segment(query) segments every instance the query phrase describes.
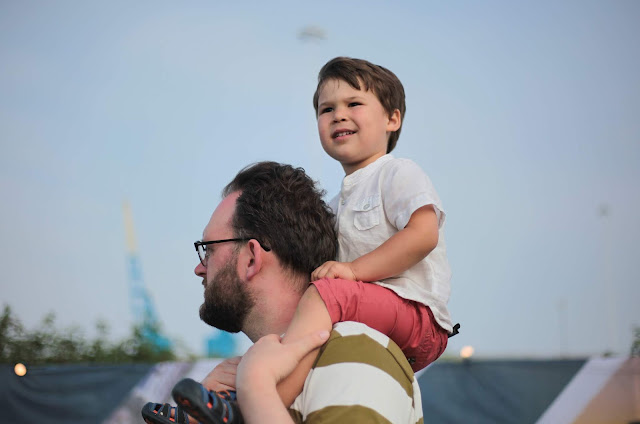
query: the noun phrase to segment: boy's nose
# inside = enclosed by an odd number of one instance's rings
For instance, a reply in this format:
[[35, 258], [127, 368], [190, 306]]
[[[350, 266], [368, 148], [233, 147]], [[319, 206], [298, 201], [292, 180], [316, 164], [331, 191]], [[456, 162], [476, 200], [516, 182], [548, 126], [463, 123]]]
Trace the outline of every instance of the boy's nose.
[[346, 119], [344, 115], [345, 114], [339, 113], [335, 113], [333, 119], [334, 122], [338, 122], [345, 121]]
[[336, 122], [344, 121], [346, 118], [346, 112], [344, 108], [340, 107], [336, 107], [333, 112], [333, 121]]

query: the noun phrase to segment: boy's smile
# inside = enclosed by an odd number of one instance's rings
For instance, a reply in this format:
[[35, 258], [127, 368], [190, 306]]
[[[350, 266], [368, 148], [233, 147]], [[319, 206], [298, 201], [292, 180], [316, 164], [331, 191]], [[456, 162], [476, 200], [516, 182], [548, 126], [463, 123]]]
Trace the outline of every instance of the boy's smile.
[[342, 140], [346, 138], [346, 136], [348, 136], [356, 133], [357, 131], [346, 130], [342, 129], [335, 130], [332, 136], [335, 140]]
[[399, 128], [401, 123], [400, 111], [396, 110], [389, 116], [376, 96], [372, 91], [357, 90], [344, 81], [332, 79], [324, 83], [318, 98], [318, 129], [321, 142], [324, 149], [330, 156], [340, 162], [347, 175], [366, 166], [385, 154], [387, 149], [389, 134]]

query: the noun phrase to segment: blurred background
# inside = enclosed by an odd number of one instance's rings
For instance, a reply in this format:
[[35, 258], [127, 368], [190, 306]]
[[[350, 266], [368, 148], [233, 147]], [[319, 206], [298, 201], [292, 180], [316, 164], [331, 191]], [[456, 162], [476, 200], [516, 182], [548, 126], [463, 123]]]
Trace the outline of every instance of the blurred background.
[[[312, 100], [320, 67], [335, 55], [362, 58], [391, 69], [405, 85], [407, 112], [395, 156], [414, 159], [431, 176], [447, 212], [446, 239], [453, 274], [450, 307], [454, 322], [462, 323], [461, 334], [451, 339], [447, 354], [457, 356], [464, 346], [472, 346], [477, 357], [562, 357], [628, 353], [640, 319], [638, 269], [640, 150], [640, 3], [632, 0], [543, 2], [341, 1], [310, 2], [126, 1], [92, 2], [0, 1], [0, 304], [9, 306], [26, 327], [34, 328], [52, 311], [60, 327], [74, 326], [93, 338], [98, 320], [107, 324], [111, 339], [125, 337], [136, 322], [135, 305], [149, 300], [162, 333], [190, 354], [205, 355], [208, 338], [225, 338], [199, 320], [198, 309], [203, 299], [202, 281], [192, 273], [198, 261], [192, 242], [199, 240], [225, 184], [246, 164], [270, 159], [303, 167], [332, 197], [340, 188], [343, 169], [323, 152], [318, 139]], [[240, 354], [250, 342], [239, 334], [231, 340]], [[122, 203], [130, 205], [128, 219]]]

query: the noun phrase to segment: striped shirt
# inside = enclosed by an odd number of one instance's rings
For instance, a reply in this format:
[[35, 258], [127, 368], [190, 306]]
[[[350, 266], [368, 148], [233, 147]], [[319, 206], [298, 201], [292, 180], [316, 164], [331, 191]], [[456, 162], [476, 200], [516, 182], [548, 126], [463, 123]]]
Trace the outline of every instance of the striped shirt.
[[329, 339], [321, 349], [317, 359], [306, 379], [302, 393], [296, 398], [289, 411], [295, 422], [319, 424], [326, 423], [380, 423], [421, 424], [423, 421], [420, 389], [411, 368], [399, 347], [385, 335], [361, 323], [353, 322], [340, 322], [335, 325]]

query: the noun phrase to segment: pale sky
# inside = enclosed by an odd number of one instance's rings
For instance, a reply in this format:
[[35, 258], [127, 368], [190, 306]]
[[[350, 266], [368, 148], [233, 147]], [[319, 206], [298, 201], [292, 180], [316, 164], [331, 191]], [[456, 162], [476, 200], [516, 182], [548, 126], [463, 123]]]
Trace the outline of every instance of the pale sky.
[[[414, 159], [431, 177], [447, 211], [446, 240], [453, 273], [450, 311], [463, 330], [449, 343], [448, 354], [457, 354], [463, 345], [472, 345], [481, 357], [580, 355], [629, 352], [633, 326], [640, 326], [638, 270], [640, 189], [640, 1], [509, 2], [505, 1], [337, 1], [313, 2], [122, 1], [96, 2], [2, 1], [0, 8], [0, 304], [9, 304], [28, 327], [33, 328], [47, 312], [55, 312], [61, 327], [76, 325], [91, 333], [97, 318], [108, 321], [113, 339], [128, 334], [131, 325], [122, 201], [130, 200], [144, 278], [166, 333], [199, 354], [212, 330], [197, 318], [203, 290], [193, 270], [198, 261], [193, 247], [220, 198], [221, 189], [243, 166], [258, 160], [274, 160], [304, 167], [332, 197], [339, 189], [343, 171], [320, 147], [311, 100], [319, 68], [329, 59], [341, 55], [363, 58], [391, 69], [403, 82], [407, 96], [407, 113], [395, 156]], [[324, 40], [300, 40], [299, 31], [315, 25], [327, 34]]]

